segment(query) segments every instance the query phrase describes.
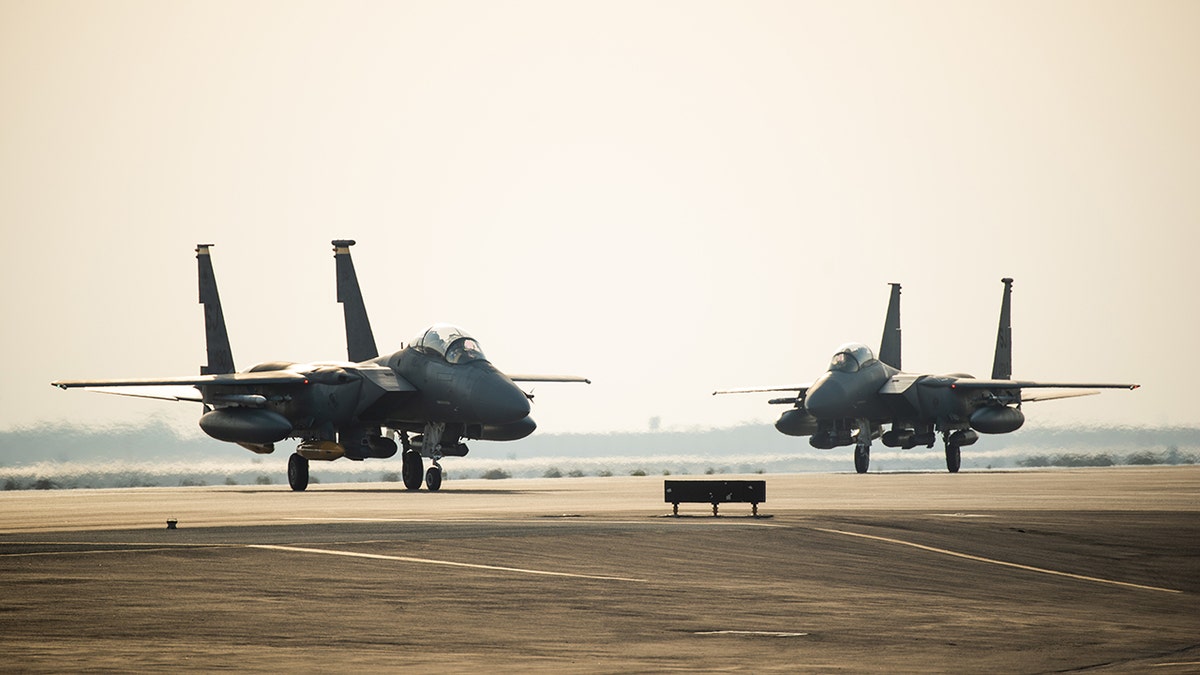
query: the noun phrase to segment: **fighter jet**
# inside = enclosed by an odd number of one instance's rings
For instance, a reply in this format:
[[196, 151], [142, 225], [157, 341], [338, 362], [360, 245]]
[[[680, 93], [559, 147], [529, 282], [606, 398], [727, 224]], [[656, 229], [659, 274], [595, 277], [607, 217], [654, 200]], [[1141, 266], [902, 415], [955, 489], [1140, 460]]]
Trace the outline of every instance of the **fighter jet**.
[[[208, 362], [197, 376], [108, 380], [61, 380], [50, 383], [59, 388], [92, 388], [109, 393], [203, 403], [200, 429], [215, 439], [235, 443], [257, 454], [273, 453], [276, 443], [292, 437], [301, 441], [288, 463], [288, 483], [294, 491], [307, 489], [310, 460], [390, 458], [402, 448], [402, 480], [408, 490], [418, 490], [423, 482], [433, 492], [442, 486], [441, 458], [469, 453], [463, 439], [514, 440], [529, 436], [537, 426], [529, 414], [531, 397], [514, 383], [519, 382], [591, 382], [578, 376], [504, 374], [488, 361], [477, 340], [460, 327], [439, 323], [419, 333], [408, 345], [385, 357], [378, 353], [350, 253], [354, 240], [334, 240], [338, 301], [344, 309], [348, 362], [267, 362], [236, 373], [210, 255], [211, 244], [198, 244], [199, 300], [204, 307]], [[162, 387], [183, 388], [183, 392], [162, 393]], [[423, 458], [433, 460], [425, 472]]]
[[1041, 382], [1011, 379], [1011, 278], [1003, 278], [1004, 289], [991, 379], [977, 379], [967, 374], [934, 375], [905, 373], [901, 369], [900, 284], [893, 282], [878, 358], [865, 344], [851, 343], [837, 348], [827, 372], [809, 384], [722, 390], [713, 394], [761, 392], [795, 392], [794, 396], [772, 399], [769, 404], [793, 405], [774, 424], [779, 431], [790, 436], [811, 436], [810, 445], [821, 450], [854, 444], [854, 467], [859, 474], [868, 472], [872, 439], [880, 438], [886, 447], [910, 449], [918, 446], [933, 447], [939, 431], [944, 444], [947, 470], [954, 474], [961, 466], [961, 448], [977, 442], [979, 433], [996, 434], [1014, 432], [1025, 423], [1022, 403], [1094, 394], [1099, 391], [1070, 391], [1023, 395], [1024, 389], [1051, 389], [1092, 390], [1106, 388], [1137, 389], [1139, 384]]

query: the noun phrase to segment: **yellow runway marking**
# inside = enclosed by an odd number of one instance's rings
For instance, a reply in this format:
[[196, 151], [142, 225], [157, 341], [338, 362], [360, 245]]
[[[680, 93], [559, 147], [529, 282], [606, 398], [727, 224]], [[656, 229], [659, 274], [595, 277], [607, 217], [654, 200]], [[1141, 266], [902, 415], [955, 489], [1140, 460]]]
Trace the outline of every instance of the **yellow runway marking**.
[[305, 553], [309, 553], [392, 561], [436, 565], [549, 576], [612, 581], [619, 581], [645, 583], [643, 579], [569, 573], [477, 564], [431, 559], [333, 550], [274, 545], [250, 545], [249, 548]]
[[820, 528], [812, 528], [819, 531], [879, 541], [907, 546], [927, 551], [960, 558], [1019, 569], [1080, 580], [1152, 591], [1179, 594], [1184, 591], [1118, 581], [1024, 565], [1010, 562], [992, 559], [924, 545], [897, 539], [839, 530]]

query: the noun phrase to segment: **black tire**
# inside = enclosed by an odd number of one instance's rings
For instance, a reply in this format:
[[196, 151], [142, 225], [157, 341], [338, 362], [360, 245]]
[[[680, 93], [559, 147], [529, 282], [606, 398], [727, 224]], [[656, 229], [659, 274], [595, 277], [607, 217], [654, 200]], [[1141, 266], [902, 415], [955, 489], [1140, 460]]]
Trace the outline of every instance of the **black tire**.
[[441, 487], [443, 475], [441, 467], [435, 466], [431, 466], [425, 474], [425, 482], [426, 486], [429, 491], [438, 491]]
[[293, 491], [303, 491], [307, 488], [309, 481], [309, 460], [297, 453], [289, 457], [288, 468], [288, 481], [290, 486]]
[[951, 473], [956, 473], [960, 470], [961, 458], [960, 446], [948, 444], [945, 449], [945, 453], [947, 469]]
[[417, 452], [405, 452], [402, 458], [402, 480], [407, 490], [418, 490], [421, 486], [423, 475], [423, 463], [421, 455]]
[[859, 445], [855, 447], [854, 456], [854, 460], [856, 472], [860, 474], [864, 474], [868, 471], [870, 458], [869, 452], [869, 448]]

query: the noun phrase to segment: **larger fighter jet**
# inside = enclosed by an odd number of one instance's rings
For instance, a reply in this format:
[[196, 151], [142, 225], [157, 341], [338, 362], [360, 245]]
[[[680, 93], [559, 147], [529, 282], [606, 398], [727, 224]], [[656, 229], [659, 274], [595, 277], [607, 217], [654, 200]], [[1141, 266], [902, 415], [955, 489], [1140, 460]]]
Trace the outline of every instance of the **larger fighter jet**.
[[810, 445], [821, 450], [854, 444], [854, 462], [857, 473], [868, 472], [871, 440], [880, 437], [885, 446], [909, 449], [918, 446], [932, 448], [940, 431], [944, 445], [947, 470], [953, 473], [960, 469], [962, 447], [976, 443], [979, 433], [997, 434], [1015, 431], [1025, 423], [1022, 403], [1099, 393], [1094, 391], [1049, 392], [1032, 396], [1023, 394], [1024, 389], [1092, 389], [1109, 388], [1138, 389], [1138, 384], [1040, 382], [1011, 379], [1011, 278], [1003, 278], [1004, 289], [991, 380], [976, 379], [967, 374], [933, 375], [901, 372], [900, 285], [893, 282], [878, 359], [865, 344], [852, 343], [841, 346], [833, 356], [828, 371], [810, 384], [723, 390], [713, 394], [760, 392], [795, 392], [794, 396], [769, 400], [771, 404], [794, 405], [774, 424], [781, 433], [794, 436], [811, 436]]
[[[236, 373], [210, 256], [210, 244], [198, 244], [199, 300], [204, 306], [208, 363], [198, 376], [110, 380], [60, 380], [50, 384], [62, 388], [119, 388], [107, 392], [203, 403], [205, 410], [198, 423], [209, 436], [263, 454], [274, 452], [275, 443], [291, 437], [301, 440], [287, 467], [290, 488], [303, 491], [309, 483], [309, 460], [391, 458], [399, 450], [396, 441], [384, 435], [384, 429], [400, 434], [403, 483], [409, 490], [418, 490], [422, 482], [434, 492], [442, 485], [441, 459], [445, 456], [464, 456], [469, 451], [462, 439], [514, 440], [526, 437], [537, 428], [530, 414], [530, 398], [515, 382], [590, 382], [578, 376], [504, 374], [487, 360], [477, 341], [460, 327], [439, 323], [418, 334], [407, 346], [389, 355], [379, 356], [350, 254], [351, 240], [334, 240], [338, 302], [343, 304], [347, 340], [348, 362], [267, 362]], [[184, 392], [166, 395], [128, 387], [184, 387]], [[433, 460], [426, 473], [422, 458]]]

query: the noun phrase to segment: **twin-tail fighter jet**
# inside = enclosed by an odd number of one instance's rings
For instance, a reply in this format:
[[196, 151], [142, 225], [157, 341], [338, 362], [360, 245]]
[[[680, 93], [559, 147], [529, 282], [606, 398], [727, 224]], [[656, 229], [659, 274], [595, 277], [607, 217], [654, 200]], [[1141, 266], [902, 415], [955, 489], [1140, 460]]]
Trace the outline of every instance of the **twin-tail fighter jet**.
[[[391, 434], [398, 431], [402, 450], [402, 479], [407, 490], [419, 489], [423, 479], [428, 490], [437, 491], [442, 484], [441, 458], [468, 454], [463, 439], [514, 440], [529, 436], [537, 427], [530, 414], [530, 398], [515, 382], [590, 382], [577, 376], [504, 374], [488, 361], [476, 340], [462, 329], [445, 323], [431, 326], [394, 354], [379, 356], [350, 253], [353, 240], [334, 240], [338, 301], [344, 309], [348, 362], [267, 362], [236, 373], [210, 256], [210, 244], [198, 244], [199, 300], [204, 306], [208, 363], [198, 376], [109, 380], [60, 380], [51, 384], [61, 388], [96, 388], [111, 393], [203, 403], [205, 410], [198, 423], [209, 436], [263, 454], [274, 452], [275, 443], [291, 437], [301, 440], [288, 465], [288, 480], [292, 490], [303, 491], [309, 483], [309, 460], [391, 458], [399, 449]], [[168, 386], [184, 388], [184, 392], [167, 395], [127, 388]], [[433, 460], [425, 472], [423, 458]]]
[[810, 445], [821, 450], [854, 444], [854, 462], [857, 473], [868, 472], [871, 440], [879, 437], [886, 447], [910, 449], [919, 446], [932, 448], [940, 431], [944, 445], [947, 470], [953, 473], [960, 469], [962, 447], [976, 443], [979, 433], [997, 434], [1015, 431], [1025, 422], [1022, 403], [1100, 393], [1095, 391], [1049, 392], [1032, 396], [1023, 396], [1024, 389], [1062, 389], [1139, 388], [1137, 384], [1037, 382], [1011, 379], [1012, 362], [1010, 317], [1012, 278], [1005, 278], [1003, 296], [991, 379], [976, 379], [966, 374], [935, 375], [906, 373], [901, 371], [900, 284], [893, 283], [878, 358], [865, 344], [851, 343], [838, 348], [831, 361], [828, 371], [811, 384], [723, 390], [713, 394], [760, 392], [795, 392], [794, 396], [769, 400], [771, 404], [794, 405], [774, 424], [779, 431], [790, 436], [811, 436]]

